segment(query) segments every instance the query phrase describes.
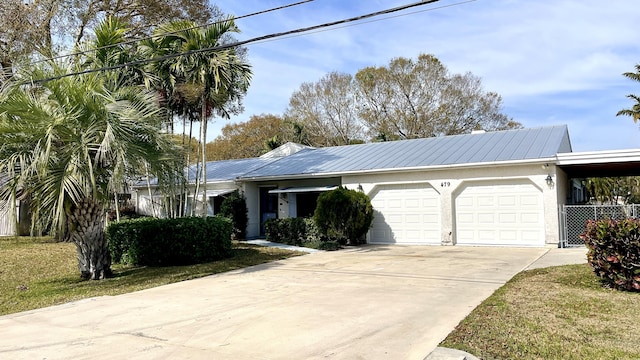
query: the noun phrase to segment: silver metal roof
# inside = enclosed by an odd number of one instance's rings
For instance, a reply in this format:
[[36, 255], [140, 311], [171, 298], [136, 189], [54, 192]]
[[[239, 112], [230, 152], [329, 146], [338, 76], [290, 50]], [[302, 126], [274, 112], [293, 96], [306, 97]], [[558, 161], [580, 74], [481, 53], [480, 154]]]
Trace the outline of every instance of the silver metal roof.
[[342, 173], [388, 169], [416, 168], [423, 167], [540, 159], [554, 157], [557, 153], [572, 152], [567, 125], [555, 126], [429, 138], [310, 149], [304, 149], [292, 155], [278, 159], [267, 165], [252, 170], [248, 170], [238, 176], [242, 179], [263, 178], [311, 174]]
[[[272, 158], [249, 158], [247, 159], [226, 160], [220, 161], [213, 161], [207, 162], [206, 173], [207, 171], [207, 181], [210, 182], [235, 180], [237, 178], [249, 172], [255, 171], [277, 160]], [[194, 181], [195, 177], [196, 165], [189, 166], [189, 181]]]

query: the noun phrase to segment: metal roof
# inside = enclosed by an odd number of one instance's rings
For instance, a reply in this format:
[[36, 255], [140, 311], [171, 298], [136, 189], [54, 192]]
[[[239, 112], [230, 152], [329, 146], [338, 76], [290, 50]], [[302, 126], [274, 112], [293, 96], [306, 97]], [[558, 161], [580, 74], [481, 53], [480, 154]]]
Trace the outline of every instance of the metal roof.
[[[207, 182], [228, 181], [234, 180], [249, 172], [258, 170], [263, 167], [277, 160], [273, 158], [248, 158], [246, 159], [227, 160], [219, 161], [213, 161], [207, 162], [206, 173], [207, 171]], [[196, 165], [192, 165], [189, 168], [188, 176], [190, 181], [195, 179]]]
[[[207, 182], [217, 182], [232, 181], [246, 173], [260, 168], [276, 160], [272, 158], [249, 158], [245, 159], [241, 159], [216, 161], [208, 161], [206, 170], [207, 174]], [[197, 165], [191, 165], [185, 171], [185, 176], [188, 176], [188, 182], [195, 182], [196, 170], [201, 166]], [[136, 181], [133, 187], [138, 188], [147, 186], [146, 179]], [[156, 186], [158, 182], [158, 178], [152, 178], [148, 184], [152, 186]]]
[[240, 178], [249, 179], [314, 174], [325, 174], [411, 168], [501, 162], [542, 159], [554, 157], [559, 153], [572, 152], [567, 125], [554, 126], [439, 137], [321, 148], [302, 150], [292, 155], [278, 159], [268, 165], [245, 172]]

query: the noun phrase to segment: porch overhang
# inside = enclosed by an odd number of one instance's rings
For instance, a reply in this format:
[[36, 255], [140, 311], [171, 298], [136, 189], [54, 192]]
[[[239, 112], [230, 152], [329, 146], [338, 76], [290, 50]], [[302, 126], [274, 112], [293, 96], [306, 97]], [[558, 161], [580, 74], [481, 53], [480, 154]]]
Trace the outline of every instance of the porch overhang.
[[292, 193], [296, 193], [319, 192], [323, 192], [333, 190], [339, 188], [336, 186], [319, 186], [317, 187], [289, 187], [270, 190], [267, 192], [271, 194]]
[[[237, 190], [238, 189], [232, 188], [228, 188], [224, 189], [220, 189], [208, 190], [205, 193], [207, 197], [215, 197], [228, 194], [233, 192]], [[198, 196], [202, 196], [202, 192], [201, 191]]]

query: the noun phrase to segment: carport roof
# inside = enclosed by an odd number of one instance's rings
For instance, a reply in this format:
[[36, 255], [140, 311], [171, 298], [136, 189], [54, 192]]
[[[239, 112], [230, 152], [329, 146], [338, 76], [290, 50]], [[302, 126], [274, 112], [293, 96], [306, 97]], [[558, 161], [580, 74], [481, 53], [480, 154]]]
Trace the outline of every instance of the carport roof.
[[625, 150], [597, 151], [591, 152], [563, 153], [557, 155], [557, 159], [556, 164], [572, 178], [603, 177], [632, 176], [640, 176], [640, 149], [629, 149]]
[[239, 179], [252, 179], [307, 175], [315, 175], [404, 169], [471, 164], [495, 163], [542, 159], [554, 159], [557, 153], [572, 152], [567, 125], [479, 133], [409, 140], [371, 143], [333, 147], [304, 149], [292, 155], [280, 158], [264, 166], [245, 172]]

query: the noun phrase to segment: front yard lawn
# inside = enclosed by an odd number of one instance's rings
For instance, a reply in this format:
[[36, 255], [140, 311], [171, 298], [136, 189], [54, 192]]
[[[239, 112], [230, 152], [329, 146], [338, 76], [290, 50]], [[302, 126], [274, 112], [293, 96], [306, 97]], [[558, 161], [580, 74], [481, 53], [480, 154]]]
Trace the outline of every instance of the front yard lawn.
[[498, 290], [471, 313], [440, 345], [466, 351], [482, 359], [640, 359], [640, 347], [638, 341], [640, 330], [640, 293], [621, 292], [602, 288], [588, 264], [553, 267], [522, 272]]
[[86, 298], [107, 295], [116, 295], [172, 283], [219, 273], [300, 255], [303, 253], [234, 242], [234, 257], [224, 260], [188, 266], [164, 267], [136, 267], [113, 264], [114, 278], [96, 281], [81, 281], [77, 265], [75, 245], [70, 243], [56, 243], [47, 238], [0, 238], [0, 315], [24, 311], [68, 302]]

